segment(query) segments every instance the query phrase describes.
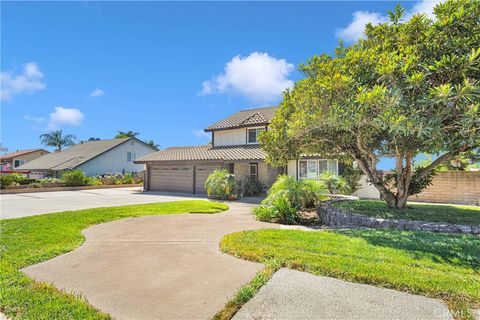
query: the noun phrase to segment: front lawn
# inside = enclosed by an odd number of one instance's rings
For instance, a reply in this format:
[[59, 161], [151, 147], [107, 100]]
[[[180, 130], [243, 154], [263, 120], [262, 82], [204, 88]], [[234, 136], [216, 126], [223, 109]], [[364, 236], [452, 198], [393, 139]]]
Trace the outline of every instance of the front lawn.
[[389, 209], [384, 201], [378, 200], [357, 200], [355, 201], [343, 201], [334, 203], [333, 206], [339, 208], [358, 214], [372, 217], [388, 219], [400, 219], [433, 222], [443, 222], [456, 224], [475, 225], [480, 225], [480, 207], [473, 206], [451, 205], [423, 204], [415, 203], [416, 204], [408, 203], [407, 209]]
[[0, 255], [0, 310], [10, 318], [27, 319], [110, 319], [109, 315], [101, 313], [82, 299], [60, 291], [49, 285], [35, 282], [19, 271], [19, 269], [47, 260], [73, 250], [84, 242], [84, 238], [80, 231], [90, 226], [124, 218], [152, 215], [191, 213], [214, 213], [229, 209], [225, 204], [200, 200], [193, 200], [114, 207], [89, 209], [48, 214], [15, 219], [1, 220]]
[[223, 237], [221, 244], [222, 251], [248, 260], [261, 262], [272, 259], [279, 261], [285, 267], [320, 275], [329, 276], [355, 282], [371, 284], [403, 291], [444, 299], [452, 311], [456, 311], [456, 318], [471, 318], [468, 307], [480, 307], [480, 238], [468, 235], [451, 235], [422, 232], [367, 230], [324, 231], [320, 232], [292, 230], [259, 230], [234, 233]]

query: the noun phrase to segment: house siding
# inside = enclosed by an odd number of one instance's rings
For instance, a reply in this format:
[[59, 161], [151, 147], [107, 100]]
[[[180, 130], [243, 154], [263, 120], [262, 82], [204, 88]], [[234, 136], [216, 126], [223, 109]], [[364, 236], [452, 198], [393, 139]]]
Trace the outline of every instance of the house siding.
[[[145, 164], [134, 164], [133, 161], [134, 160], [133, 153], [135, 153], [135, 158], [147, 155], [155, 151], [152, 148], [148, 147], [142, 143], [134, 140], [130, 140], [98, 156], [75, 168], [83, 171], [88, 176], [93, 176], [103, 174], [111, 173], [134, 172], [139, 172], [145, 169]], [[132, 161], [127, 162], [127, 152], [132, 152]]]
[[241, 145], [246, 144], [246, 128], [240, 128], [242, 129], [223, 130], [214, 132], [214, 146], [222, 146]]

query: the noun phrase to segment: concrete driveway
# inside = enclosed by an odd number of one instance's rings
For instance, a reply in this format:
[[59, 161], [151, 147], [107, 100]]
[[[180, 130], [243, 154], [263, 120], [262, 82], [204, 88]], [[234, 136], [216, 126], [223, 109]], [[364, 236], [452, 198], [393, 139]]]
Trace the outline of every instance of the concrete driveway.
[[85, 230], [86, 242], [79, 248], [74, 251], [42, 263], [25, 268], [23, 271], [36, 280], [53, 283], [57, 288], [83, 295], [94, 306], [118, 319], [207, 319], [214, 315], [234, 294], [241, 285], [250, 281], [262, 265], [246, 261], [219, 252], [219, 241], [224, 234], [247, 229], [276, 228], [281, 226], [257, 222], [251, 216], [250, 212], [252, 205], [241, 203], [231, 203], [231, 210], [216, 214], [195, 214], [154, 216], [126, 219], [94, 226]]
[[200, 196], [170, 193], [152, 192], [142, 193], [140, 187], [132, 188], [96, 189], [87, 190], [47, 192], [14, 194], [4, 194], [0, 195], [1, 218], [16, 218], [41, 214], [71, 210], [77, 210], [90, 208], [103, 207], [159, 202], [194, 199], [203, 198]]

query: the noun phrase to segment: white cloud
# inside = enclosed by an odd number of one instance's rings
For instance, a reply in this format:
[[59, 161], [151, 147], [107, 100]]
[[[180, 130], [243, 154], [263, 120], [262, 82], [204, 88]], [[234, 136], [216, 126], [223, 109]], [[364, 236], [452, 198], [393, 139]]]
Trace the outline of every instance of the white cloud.
[[[375, 25], [389, 21], [388, 15], [383, 15], [379, 12], [359, 11], [353, 12], [353, 20], [347, 27], [340, 29], [336, 32], [336, 36], [348, 42], [353, 42], [364, 36], [365, 25], [369, 23]], [[442, 2], [442, 0], [422, 0], [414, 5], [411, 10], [405, 12], [404, 19], [408, 20], [415, 14], [426, 14], [430, 18], [434, 18], [433, 9], [437, 4]]]
[[225, 65], [224, 72], [211, 80], [202, 82], [203, 89], [200, 94], [205, 95], [218, 93], [233, 92], [243, 95], [254, 101], [263, 102], [273, 101], [281, 97], [282, 92], [286, 89], [293, 86], [293, 81], [287, 78], [294, 69], [294, 65], [288, 62], [284, 59], [277, 59], [266, 53], [253, 52], [249, 56], [243, 57], [239, 55], [235, 57]]
[[83, 121], [84, 115], [79, 109], [71, 108], [67, 108], [60, 106], [54, 108], [54, 112], [50, 113], [50, 117], [48, 127], [50, 129], [55, 129], [59, 127], [57, 126], [64, 125], [80, 125]]
[[366, 24], [370, 23], [374, 25], [382, 23], [388, 21], [387, 17], [383, 16], [379, 13], [375, 12], [361, 11], [357, 11], [353, 13], [353, 21], [345, 28], [338, 30], [336, 36], [348, 42], [353, 42], [357, 40], [363, 36], [364, 30]]
[[36, 62], [29, 62], [23, 66], [23, 70], [21, 74], [16, 74], [12, 71], [6, 71], [0, 73], [0, 84], [1, 88], [0, 95], [0, 100], [5, 101], [10, 100], [13, 96], [24, 93], [32, 93], [38, 90], [43, 90], [46, 88], [46, 84], [43, 81], [44, 74], [40, 71]]
[[24, 119], [38, 124], [46, 122], [46, 118], [42, 117], [36, 117], [26, 114], [28, 115], [24, 115], [23, 118]]
[[105, 91], [102, 90], [97, 88], [98, 89], [93, 90], [90, 94], [91, 97], [97, 97], [105, 95]]
[[198, 130], [193, 130], [192, 133], [199, 139], [203, 139], [210, 138], [210, 134], [201, 129], [196, 129]]

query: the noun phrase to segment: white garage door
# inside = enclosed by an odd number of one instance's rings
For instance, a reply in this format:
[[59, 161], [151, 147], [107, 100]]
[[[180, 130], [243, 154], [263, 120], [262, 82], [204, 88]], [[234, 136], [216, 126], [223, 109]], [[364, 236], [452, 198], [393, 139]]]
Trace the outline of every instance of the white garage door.
[[204, 186], [205, 182], [209, 175], [211, 173], [216, 169], [220, 167], [217, 165], [209, 165], [207, 166], [196, 166], [195, 171], [195, 193], [199, 194], [203, 194], [207, 193], [207, 192]]
[[150, 190], [157, 191], [163, 191], [184, 192], [193, 193], [193, 167], [189, 166], [159, 166], [157, 167], [150, 167]]

